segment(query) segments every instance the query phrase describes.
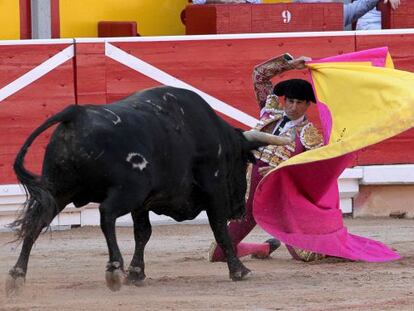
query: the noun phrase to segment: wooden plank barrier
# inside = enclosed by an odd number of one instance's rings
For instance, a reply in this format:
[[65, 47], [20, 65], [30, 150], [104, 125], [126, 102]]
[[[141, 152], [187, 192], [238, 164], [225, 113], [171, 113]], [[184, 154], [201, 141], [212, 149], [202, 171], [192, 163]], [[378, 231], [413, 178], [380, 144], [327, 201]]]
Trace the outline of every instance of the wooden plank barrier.
[[137, 30], [137, 21], [98, 21], [98, 37], [130, 37], [138, 35]]
[[327, 31], [343, 30], [343, 4], [339, 3], [276, 3], [272, 4], [245, 4], [191, 5], [187, 6], [185, 13], [186, 35], [206, 34], [254, 33], [286, 32]]
[[[73, 40], [51, 40], [53, 41], [1, 42], [0, 47], [0, 154], [0, 184], [16, 183], [16, 179], [12, 169], [12, 165], [17, 152], [30, 133], [43, 122], [46, 118], [59, 111], [64, 107], [75, 102], [73, 62]], [[36, 140], [26, 159], [28, 168], [36, 172], [40, 172], [44, 149], [51, 132], [47, 131]]]
[[105, 45], [103, 39], [102, 41], [85, 44], [81, 42], [76, 42], [76, 78], [75, 82], [76, 94], [76, 99], [78, 104], [101, 104], [107, 102], [106, 93], [106, 68]]
[[[367, 35], [343, 35], [309, 36], [287, 35], [259, 37], [253, 37], [221, 39], [209, 37], [189, 40], [173, 39], [168, 40], [108, 41], [115, 46], [179, 79], [192, 85], [254, 117], [258, 112], [253, 93], [251, 81], [251, 71], [254, 65], [274, 55], [288, 51], [297, 56], [303, 54], [316, 58], [353, 51], [355, 47], [360, 50], [385, 44], [389, 46], [397, 68], [414, 71], [414, 61], [409, 52], [414, 40], [414, 33], [382, 33]], [[59, 101], [63, 99], [64, 103], [58, 103], [58, 108], [74, 101], [73, 94], [76, 88], [76, 95], [79, 103], [106, 103], [126, 96], [139, 89], [162, 84], [150, 77], [135, 71], [104, 55], [105, 51], [104, 41], [88, 43], [80, 41], [77, 45], [76, 68], [76, 86], [68, 86], [72, 80], [72, 62], [62, 66], [63, 74], [53, 71], [48, 74], [51, 78], [45, 77], [6, 99], [2, 102], [1, 125], [6, 129], [14, 126], [16, 119], [23, 124], [18, 125], [14, 135], [9, 135], [7, 130], [2, 131], [3, 151], [0, 156], [3, 183], [11, 182], [14, 178], [10, 168], [13, 156], [21, 142], [24, 135], [18, 132], [26, 126], [25, 134], [40, 121], [30, 109], [39, 109], [34, 105], [23, 105], [24, 97], [44, 103], [40, 112], [48, 106], [49, 99], [44, 98], [45, 94]], [[55, 46], [49, 44], [34, 46], [29, 50], [24, 46], [1, 45], [0, 57], [4, 59], [0, 79], [0, 85], [4, 87], [18, 77], [60, 50], [62, 45]], [[408, 160], [399, 160], [406, 151], [398, 152], [393, 148], [392, 156], [385, 159], [387, 163], [400, 163]], [[283, 79], [291, 77], [305, 77], [305, 72], [292, 72], [282, 76]], [[370, 164], [369, 152], [365, 152], [359, 164]], [[410, 132], [404, 134], [404, 146], [411, 141]], [[48, 93], [36, 91], [38, 83], [42, 89], [48, 89]], [[19, 102], [11, 110], [8, 105], [14, 101]], [[49, 83], [54, 85], [63, 79], [59, 87], [50, 87]], [[30, 117], [21, 116], [23, 107]], [[248, 127], [228, 118], [237, 126]], [[376, 156], [372, 163], [383, 161]], [[312, 118], [317, 119], [317, 113], [312, 111]], [[15, 139], [15, 135], [22, 137], [19, 141]], [[386, 154], [379, 151], [375, 154]], [[54, 72], [59, 76], [55, 79]]]
[[[255, 99], [252, 82], [252, 70], [255, 65], [274, 56], [288, 51], [296, 56], [305, 55], [315, 58], [319, 58], [353, 51], [355, 43], [353, 35], [325, 36], [320, 37], [293, 35], [286, 36], [274, 34], [263, 38], [248, 37], [242, 38], [237, 37], [230, 39], [210, 37], [206, 40], [178, 40], [173, 38], [167, 41], [144, 41], [137, 40], [131, 41], [111, 39], [108, 42], [116, 47], [178, 79], [187, 83], [252, 116], [257, 118], [259, 109]], [[160, 83], [115, 61], [109, 61], [107, 65], [107, 97], [112, 101], [123, 97], [138, 89], [159, 85]], [[284, 79], [292, 77], [307, 77], [307, 71], [293, 71], [282, 75], [279, 79]], [[311, 110], [312, 119], [317, 120], [316, 108]], [[228, 118], [235, 125], [247, 128], [247, 126]]]
[[[290, 33], [280, 34], [259, 34], [138, 38], [85, 39], [68, 40], [1, 42], [0, 47], [0, 185], [5, 185], [5, 193], [0, 192], [0, 214], [10, 216], [22, 198], [22, 193], [13, 188], [16, 181], [11, 167], [17, 151], [29, 134], [48, 117], [66, 106], [75, 102], [79, 104], [105, 104], [124, 97], [140, 89], [165, 84], [177, 85], [181, 87], [190, 87], [206, 97], [219, 113], [235, 126], [246, 129], [252, 126], [258, 116], [258, 109], [254, 95], [251, 77], [253, 66], [276, 55], [288, 52], [295, 56], [306, 55], [315, 59], [385, 45], [389, 46], [397, 68], [414, 72], [414, 55], [410, 49], [414, 44], [414, 30], [388, 31], [363, 33], [359, 32]], [[410, 130], [403, 134], [361, 151], [355, 165], [410, 163], [414, 163], [414, 131]], [[45, 145], [51, 135], [49, 131], [38, 139], [29, 152], [26, 162], [30, 170], [39, 173]], [[58, 224], [89, 224], [96, 215], [96, 209], [77, 210], [68, 209], [68, 213], [64, 218], [56, 220]], [[342, 190], [343, 205], [349, 210], [352, 206], [352, 198], [356, 193], [362, 173], [348, 178], [345, 184], [353, 185], [347, 190]], [[308, 78], [306, 71], [291, 71], [274, 80], [293, 78]], [[313, 105], [310, 114], [311, 119], [318, 124], [318, 113]]]
[[378, 7], [381, 12], [382, 16], [382, 29], [395, 29], [410, 28], [414, 28], [414, 1], [410, 0], [401, 0], [399, 8], [395, 10], [392, 10], [389, 4], [384, 4], [382, 0], [378, 2]]

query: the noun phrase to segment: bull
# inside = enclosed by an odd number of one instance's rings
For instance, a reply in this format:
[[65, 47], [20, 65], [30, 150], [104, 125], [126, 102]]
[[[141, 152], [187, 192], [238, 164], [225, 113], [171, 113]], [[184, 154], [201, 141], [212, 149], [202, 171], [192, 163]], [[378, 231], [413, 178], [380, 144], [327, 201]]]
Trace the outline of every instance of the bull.
[[[202, 211], [206, 211], [215, 239], [225, 252], [230, 278], [235, 281], [245, 278], [250, 272], [237, 258], [227, 231], [227, 220], [241, 218], [245, 211], [246, 171], [248, 163], [255, 161], [251, 151], [263, 145], [289, 143], [290, 139], [252, 131], [243, 132], [234, 128], [220, 118], [202, 98], [192, 91], [170, 87], [158, 87], [138, 92], [124, 99], [111, 104], [101, 105], [70, 106], [48, 119], [29, 136], [16, 156], [14, 169], [19, 182], [25, 187], [27, 199], [21, 215], [10, 225], [16, 229], [18, 238], [23, 241], [21, 252], [15, 265], [10, 271], [6, 283], [6, 290], [9, 295], [20, 289], [24, 283], [31, 249], [42, 230], [48, 227], [55, 216], [72, 202], [77, 208], [92, 202], [99, 203], [100, 225], [107, 243], [109, 255], [105, 276], [107, 286], [112, 290], [119, 290], [122, 283], [139, 285], [145, 278], [144, 249], [151, 235], [149, 212], [170, 216], [177, 221], [193, 219]], [[116, 241], [115, 228], [116, 218], [131, 212], [134, 228], [135, 250], [129, 268], [124, 273], [124, 262]], [[58, 124], [46, 148], [41, 177], [24, 168], [24, 158], [34, 140], [47, 129]]]

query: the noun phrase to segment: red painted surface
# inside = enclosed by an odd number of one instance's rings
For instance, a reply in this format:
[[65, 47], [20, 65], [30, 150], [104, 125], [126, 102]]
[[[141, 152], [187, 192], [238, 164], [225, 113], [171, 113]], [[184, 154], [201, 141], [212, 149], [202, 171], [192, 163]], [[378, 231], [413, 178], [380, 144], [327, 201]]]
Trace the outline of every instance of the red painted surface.
[[414, 163], [414, 129], [411, 129], [401, 134], [369, 147], [362, 150], [358, 153], [356, 164], [358, 165], [391, 164], [399, 164]]
[[[230, 40], [186, 41], [113, 43], [116, 46], [181, 80], [253, 116], [258, 117], [258, 109], [255, 98], [251, 78], [253, 67], [257, 64], [278, 54], [284, 53], [288, 51], [295, 56], [306, 55], [316, 58], [353, 51], [355, 46], [353, 36], [345, 37], [303, 38], [248, 39]], [[108, 99], [122, 98], [138, 89], [161, 84], [157, 82], [151, 82], [148, 77], [143, 76], [122, 65], [111, 63], [107, 73], [108, 91]], [[304, 77], [307, 72], [295, 71], [281, 75], [281, 79], [292, 77]], [[115, 77], [109, 70], [115, 70]], [[313, 46], [321, 47], [316, 50]]]
[[20, 39], [30, 39], [32, 38], [31, 19], [31, 0], [19, 0], [19, 4], [20, 10], [19, 8], [20, 18]]
[[378, 4], [378, 8], [382, 13], [382, 29], [414, 28], [414, 1], [410, 0], [401, 0], [400, 7], [396, 10], [392, 10], [389, 4], [384, 4], [381, 0]]
[[214, 34], [247, 33], [285, 32], [306, 31], [314, 31], [343, 30], [343, 11], [342, 4], [338, 3], [315, 3], [311, 4], [291, 3], [280, 3], [278, 4], [268, 4], [254, 5], [250, 4], [208, 5], [189, 5], [186, 9], [185, 16], [186, 34]]
[[391, 54], [394, 62], [395, 68], [408, 71], [414, 72], [414, 55], [413, 51], [414, 43], [414, 34], [396, 34], [394, 35], [365, 35], [367, 36], [360, 35], [356, 36], [356, 50], [361, 50], [368, 49], [381, 46], [385, 46], [389, 47], [390, 54]]
[[50, 5], [51, 3], [51, 37], [54, 38], [60, 38], [60, 21], [59, 2], [61, 0], [51, 0]]
[[104, 43], [76, 43], [76, 69], [75, 73], [76, 77], [76, 99], [78, 104], [97, 104], [106, 102], [106, 58], [104, 48]]
[[140, 90], [161, 85], [160, 83], [121, 64], [113, 60], [108, 58], [106, 61], [106, 92], [107, 90], [106, 98], [106, 102], [110, 103], [114, 101], [119, 100], [128, 96], [132, 93]]
[[[73, 65], [71, 59], [48, 74], [11, 96], [0, 102], [0, 184], [17, 183], [12, 168], [12, 164], [17, 152], [30, 133], [46, 119], [68, 105], [74, 103], [73, 74]], [[32, 46], [0, 46], [0, 76], [2, 80], [2, 87], [30, 69], [68, 46], [62, 45]], [[50, 130], [39, 137], [31, 148], [26, 159], [26, 166], [35, 172], [40, 172], [45, 145], [49, 138]], [[15, 54], [13, 58], [7, 57], [12, 50]]]
[[101, 21], [99, 22], [98, 23], [98, 37], [126, 37], [137, 36], [137, 23], [134, 21]]
[[0, 88], [5, 86], [45, 61], [68, 46], [67, 44], [54, 45], [46, 44], [48, 45], [37, 44], [33, 45], [0, 45]]

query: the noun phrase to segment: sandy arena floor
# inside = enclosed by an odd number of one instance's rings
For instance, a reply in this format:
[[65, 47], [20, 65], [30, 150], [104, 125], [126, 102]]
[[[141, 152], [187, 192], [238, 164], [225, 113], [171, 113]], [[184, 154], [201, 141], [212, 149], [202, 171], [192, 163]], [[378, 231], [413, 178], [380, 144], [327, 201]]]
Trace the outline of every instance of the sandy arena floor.
[[[207, 263], [207, 250], [212, 239], [212, 233], [207, 225], [184, 225], [156, 226], [146, 252], [146, 270], [147, 278], [143, 287], [124, 287], [118, 292], [112, 292], [105, 286], [104, 273], [107, 256], [106, 244], [99, 228], [88, 227], [43, 234], [32, 253], [25, 289], [21, 296], [6, 299], [4, 289], [0, 291], [0, 311], [44, 310], [237, 310], [414, 310], [414, 220], [380, 219], [347, 219], [346, 222], [351, 232], [371, 237], [387, 243], [400, 251], [405, 259], [389, 263], [338, 262], [330, 261], [308, 264], [292, 260], [285, 247], [280, 248], [269, 260], [258, 260], [246, 258], [242, 261], [255, 273], [250, 279], [240, 282], [230, 281], [225, 263]], [[4, 244], [12, 239], [12, 233], [0, 233], [0, 283], [4, 286], [7, 271], [14, 264], [18, 254], [14, 244]], [[127, 264], [131, 260], [133, 249], [132, 228], [118, 228], [118, 240]], [[257, 228], [249, 237], [248, 241], [263, 241], [269, 237]]]

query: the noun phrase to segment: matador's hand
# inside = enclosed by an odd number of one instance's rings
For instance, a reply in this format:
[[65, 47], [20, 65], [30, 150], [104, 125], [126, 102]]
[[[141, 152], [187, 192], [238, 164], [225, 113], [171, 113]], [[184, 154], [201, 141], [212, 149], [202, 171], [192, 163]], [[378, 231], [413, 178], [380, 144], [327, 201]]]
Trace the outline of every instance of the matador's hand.
[[306, 68], [305, 62], [307, 62], [313, 60], [310, 57], [302, 56], [290, 61], [290, 63], [294, 69], [302, 69]]

